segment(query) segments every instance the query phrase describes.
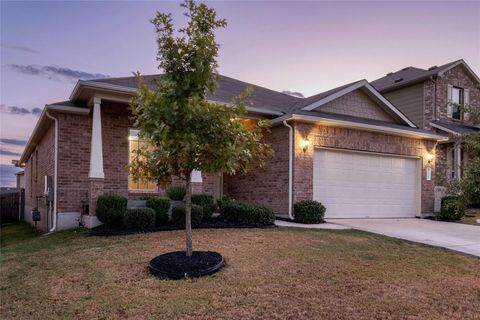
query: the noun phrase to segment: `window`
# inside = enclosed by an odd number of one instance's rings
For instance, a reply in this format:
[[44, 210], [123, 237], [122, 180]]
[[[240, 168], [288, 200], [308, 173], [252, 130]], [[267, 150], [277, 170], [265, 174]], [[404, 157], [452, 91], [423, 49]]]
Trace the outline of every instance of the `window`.
[[[134, 129], [130, 129], [128, 138], [129, 142], [129, 163], [131, 163], [133, 159], [137, 156], [136, 151], [140, 148], [146, 148], [146, 142], [139, 140], [139, 130]], [[145, 179], [141, 179], [137, 181], [134, 181], [134, 177], [131, 173], [129, 176], [129, 190], [135, 190], [152, 191], [157, 189], [156, 183]]]
[[[139, 130], [135, 129], [130, 129], [128, 138], [129, 142], [129, 165], [137, 156], [136, 151], [140, 148], [144, 149], [148, 146], [146, 142], [139, 139]], [[129, 190], [148, 191], [152, 191], [157, 190], [157, 186], [155, 182], [145, 179], [141, 179], [135, 182], [134, 179], [134, 175], [130, 174], [129, 177]], [[193, 170], [192, 172], [191, 181], [201, 183], [202, 181], [202, 175], [201, 171]]]
[[464, 101], [464, 92], [462, 88], [454, 87], [452, 89], [452, 118], [454, 119], [461, 120], [461, 109], [463, 105]]

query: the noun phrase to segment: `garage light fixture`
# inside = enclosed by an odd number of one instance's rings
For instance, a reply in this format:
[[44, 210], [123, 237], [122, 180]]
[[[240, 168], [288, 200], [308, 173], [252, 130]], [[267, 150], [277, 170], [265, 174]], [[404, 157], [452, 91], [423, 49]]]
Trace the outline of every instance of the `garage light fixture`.
[[434, 154], [427, 152], [425, 158], [426, 156], [426, 160], [428, 161], [429, 165], [434, 158]]
[[306, 149], [307, 151], [309, 144], [310, 146], [310, 141], [307, 139], [303, 139], [301, 143], [302, 147], [304, 152], [306, 152]]

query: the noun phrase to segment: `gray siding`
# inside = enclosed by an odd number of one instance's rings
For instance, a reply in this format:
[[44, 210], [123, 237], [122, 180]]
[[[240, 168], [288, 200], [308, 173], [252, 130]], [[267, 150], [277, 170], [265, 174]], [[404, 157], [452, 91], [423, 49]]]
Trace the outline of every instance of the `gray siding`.
[[424, 86], [423, 82], [413, 86], [402, 88], [401, 89], [386, 93], [384, 95], [387, 99], [401, 111], [413, 122], [419, 127], [422, 128], [423, 126], [424, 114]]

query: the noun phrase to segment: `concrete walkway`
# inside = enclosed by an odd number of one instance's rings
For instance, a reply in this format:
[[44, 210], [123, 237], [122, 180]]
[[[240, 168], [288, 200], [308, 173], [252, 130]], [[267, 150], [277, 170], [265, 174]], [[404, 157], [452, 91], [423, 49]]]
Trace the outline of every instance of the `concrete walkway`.
[[305, 224], [290, 222], [285, 221], [281, 220], [275, 220], [275, 225], [279, 226], [280, 227], [295, 227], [299, 228], [318, 229], [340, 230], [346, 230], [352, 228], [343, 225], [331, 223], [313, 224]]
[[405, 218], [407, 219], [327, 219], [327, 222], [338, 224], [356, 229], [370, 232], [392, 237], [444, 248], [480, 257], [480, 226], [468, 225], [457, 223], [435, 221], [424, 219]]

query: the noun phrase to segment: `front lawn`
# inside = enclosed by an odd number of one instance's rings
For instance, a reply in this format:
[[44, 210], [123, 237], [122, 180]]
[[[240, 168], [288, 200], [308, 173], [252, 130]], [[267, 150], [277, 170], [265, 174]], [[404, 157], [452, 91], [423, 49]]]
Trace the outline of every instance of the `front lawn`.
[[146, 267], [151, 258], [166, 251], [182, 250], [185, 242], [183, 231], [162, 232], [118, 237], [93, 237], [84, 232], [69, 231], [22, 240], [2, 248], [0, 285], [1, 311], [0, 318], [39, 319], [59, 318], [64, 319], [110, 319], [117, 318], [156, 319], [379, 319], [387, 318], [416, 319], [475, 319], [480, 313], [480, 260], [440, 249], [417, 245], [357, 231], [334, 231], [298, 229], [194, 229], [194, 247], [199, 250], [217, 250], [225, 256], [227, 266], [215, 275], [199, 279], [175, 281], [158, 280], [149, 274]]

